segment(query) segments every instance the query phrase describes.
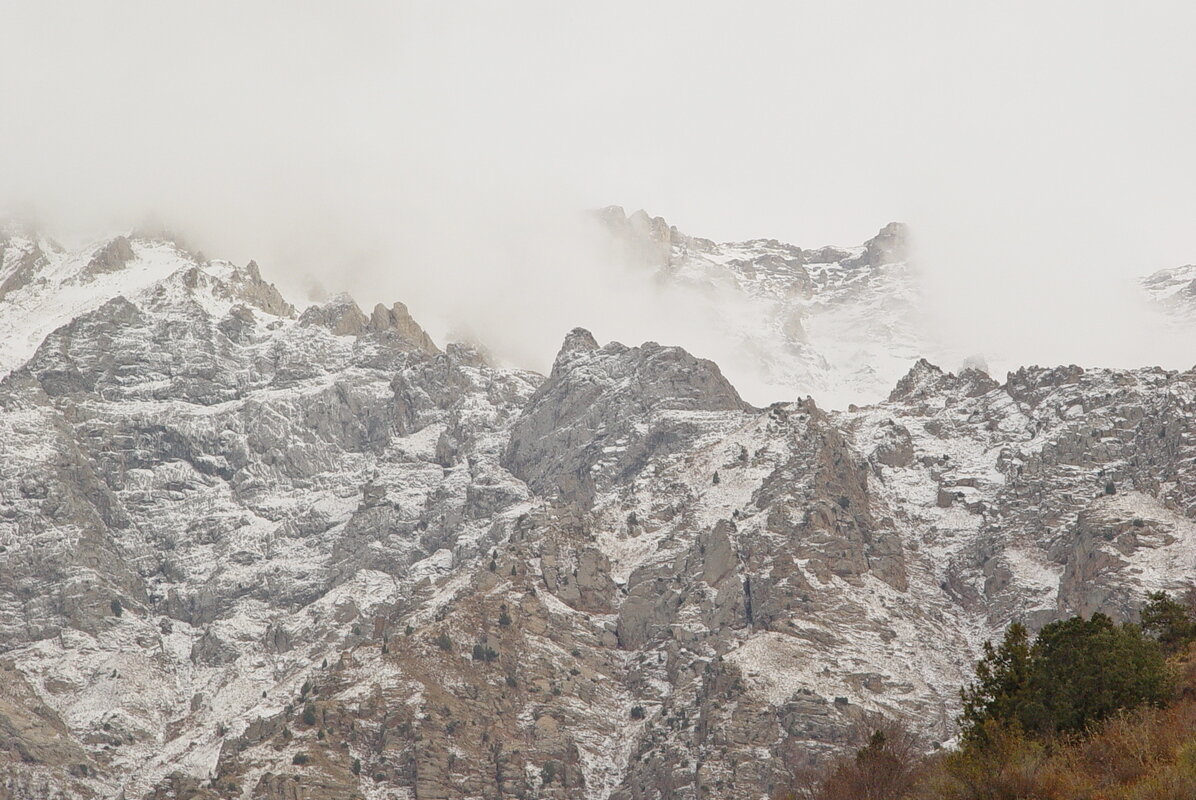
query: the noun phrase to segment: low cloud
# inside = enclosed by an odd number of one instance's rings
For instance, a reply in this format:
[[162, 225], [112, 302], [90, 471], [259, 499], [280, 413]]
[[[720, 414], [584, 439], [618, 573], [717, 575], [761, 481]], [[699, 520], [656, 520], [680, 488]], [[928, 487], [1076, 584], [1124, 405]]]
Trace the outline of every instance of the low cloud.
[[506, 362], [544, 371], [567, 329], [584, 324], [601, 339], [672, 341], [718, 361], [743, 384], [753, 381], [751, 359], [713, 333], [706, 317], [711, 298], [659, 286], [648, 273], [615, 260], [582, 210], [614, 203], [663, 215], [687, 233], [719, 239], [777, 237], [805, 246], [860, 243], [892, 218], [912, 223], [938, 330], [958, 351], [986, 353], [995, 366], [1055, 362], [1190, 365], [1196, 355], [1127, 299], [1134, 277], [1196, 259], [1190, 224], [1196, 216], [1196, 114], [1190, 101], [1196, 56], [1184, 38], [1196, 19], [1190, 5], [1008, 4], [989, 9], [928, 2], [907, 5], [766, 3], [732, 13], [720, 4], [612, 3], [585, 10], [562, 4], [266, 3], [9, 4], [0, 21], [8, 34], [0, 50], [0, 206], [39, 214], [60, 236], [85, 238], [130, 226], [151, 212], [181, 230], [208, 254], [257, 261], [299, 299], [347, 289], [365, 303], [402, 299], [437, 337], [475, 337]]

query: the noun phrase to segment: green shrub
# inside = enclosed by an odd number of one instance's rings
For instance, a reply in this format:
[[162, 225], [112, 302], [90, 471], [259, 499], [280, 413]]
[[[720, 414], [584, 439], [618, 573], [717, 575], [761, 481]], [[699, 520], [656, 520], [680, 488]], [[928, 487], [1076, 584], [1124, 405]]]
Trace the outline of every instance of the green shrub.
[[976, 667], [976, 681], [961, 693], [964, 705], [961, 721], [965, 741], [973, 742], [986, 738], [986, 722], [1016, 727], [1038, 735], [1081, 731], [1119, 711], [1146, 705], [1161, 705], [1169, 698], [1171, 687], [1164, 657], [1159, 645], [1134, 624], [1116, 625], [1108, 616], [1098, 613], [1087, 619], [1076, 617], [1044, 626], [1031, 646], [1024, 626], [1011, 624], [999, 648], [986, 643], [983, 657]]

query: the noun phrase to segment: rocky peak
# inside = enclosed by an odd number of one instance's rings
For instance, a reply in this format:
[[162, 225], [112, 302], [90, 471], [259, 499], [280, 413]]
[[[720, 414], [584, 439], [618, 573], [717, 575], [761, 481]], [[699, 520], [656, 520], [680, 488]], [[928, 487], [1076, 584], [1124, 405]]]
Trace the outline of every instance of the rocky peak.
[[112, 239], [97, 249], [94, 255], [83, 270], [84, 279], [90, 280], [99, 274], [119, 271], [136, 257], [128, 237], [122, 235]]
[[291, 318], [295, 315], [295, 308], [282, 295], [275, 285], [263, 279], [256, 262], [252, 260], [242, 269], [233, 269], [225, 280], [227, 294], [230, 298], [239, 300], [275, 316]]
[[985, 372], [976, 368], [965, 368], [958, 374], [948, 373], [921, 357], [904, 377], [900, 379], [888, 398], [889, 402], [911, 402], [925, 400], [934, 396], [956, 395], [972, 397], [984, 394], [1000, 386]]
[[909, 233], [907, 224], [897, 222], [891, 222], [882, 228], [877, 235], [865, 242], [865, 259], [867, 264], [874, 267], [896, 262], [903, 262], [907, 260], [909, 255]]
[[684, 241], [684, 237], [660, 217], [652, 217], [641, 209], [628, 216], [620, 206], [608, 206], [598, 212], [597, 216], [614, 241], [622, 255], [633, 262], [640, 262], [653, 267], [667, 267], [671, 262], [673, 245]]
[[596, 214], [606, 225], [613, 229], [623, 229], [631, 231], [637, 234], [651, 237], [661, 241], [668, 241], [672, 233], [676, 231], [663, 217], [653, 217], [641, 208], [628, 215], [621, 206], [611, 205], [599, 210]]
[[369, 320], [353, 298], [346, 293], [338, 293], [322, 304], [310, 306], [299, 316], [299, 324], [303, 326], [319, 326], [327, 328], [337, 335], [346, 335], [359, 336], [367, 330]]
[[599, 345], [591, 332], [584, 328], [578, 327], [571, 330], [567, 335], [556, 357], [552, 371], [553, 375], [562, 374], [567, 371], [571, 362], [592, 352], [599, 349]]
[[334, 296], [324, 303], [308, 307], [299, 317], [299, 325], [324, 327], [341, 336], [348, 335], [360, 337], [366, 335], [384, 336], [403, 344], [405, 349], [415, 350], [429, 354], [439, 354], [439, 350], [428, 335], [410, 314], [404, 304], [396, 302], [390, 308], [378, 303], [369, 316], [365, 314], [350, 295], [342, 293]]
[[900, 379], [888, 398], [890, 402], [915, 399], [920, 397], [924, 397], [933, 392], [945, 381], [948, 376], [942, 369], [923, 358], [919, 358], [912, 368]]
[[538, 389], [515, 423], [503, 464], [537, 491], [561, 495], [570, 500], [588, 502], [598, 484], [628, 479], [650, 454], [681, 447], [698, 435], [708, 420], [700, 412], [742, 413], [750, 408], [713, 362], [696, 358], [679, 347], [667, 347], [651, 342], [632, 349], [613, 341], [601, 348], [588, 331], [578, 328], [568, 334], [549, 378]]
[[430, 337], [412, 317], [404, 303], [396, 302], [389, 308], [377, 303], [370, 317], [369, 327], [372, 332], [381, 335], [391, 335], [401, 341], [411, 345], [413, 349], [429, 354], [436, 354], [440, 352]]
[[648, 236], [659, 241], [667, 243], [671, 240], [671, 231], [673, 230], [663, 217], [652, 217], [641, 208], [627, 217], [627, 223], [630, 228], [637, 233]]

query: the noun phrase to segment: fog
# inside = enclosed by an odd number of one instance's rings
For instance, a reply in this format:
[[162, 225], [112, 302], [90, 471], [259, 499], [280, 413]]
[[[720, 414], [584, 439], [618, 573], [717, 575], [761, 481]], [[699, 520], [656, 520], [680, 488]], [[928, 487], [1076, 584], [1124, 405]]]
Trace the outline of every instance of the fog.
[[1022, 363], [1190, 366], [1196, 359], [1192, 341], [1163, 336], [1132, 299], [1131, 281], [1150, 271], [1196, 261], [1196, 48], [1190, 46], [1196, 8], [1187, 3], [753, 3], [747, 10], [723, 3], [371, 3], [4, 2], [0, 23], [0, 208], [34, 214], [61, 237], [85, 239], [155, 214], [213, 256], [258, 260], [267, 275], [300, 300], [347, 289], [364, 304], [402, 299], [435, 336], [480, 340], [503, 362], [546, 371], [566, 330], [583, 324], [603, 340], [675, 342], [719, 361], [737, 382], [751, 382], [733, 348], [710, 332], [693, 297], [659, 288], [645, 273], [614, 262], [581, 211], [611, 204], [658, 213], [687, 233], [719, 240], [771, 237], [806, 246], [859, 244], [892, 219], [912, 224], [935, 323], [956, 350], [986, 354], [996, 366]]

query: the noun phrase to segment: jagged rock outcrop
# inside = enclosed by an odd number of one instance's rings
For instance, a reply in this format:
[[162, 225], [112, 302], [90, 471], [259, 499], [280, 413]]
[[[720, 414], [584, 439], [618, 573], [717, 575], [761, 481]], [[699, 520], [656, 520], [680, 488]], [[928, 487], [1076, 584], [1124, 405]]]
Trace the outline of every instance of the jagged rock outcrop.
[[344, 294], [339, 294], [322, 305], [309, 307], [299, 317], [300, 325], [308, 326], [317, 325], [328, 329], [338, 336], [362, 336], [368, 334], [387, 337], [404, 348], [432, 354], [440, 352], [431, 339], [412, 318], [403, 303], [396, 303], [389, 309], [379, 303], [368, 318], [352, 298]]
[[687, 447], [705, 428], [704, 412], [742, 411], [748, 408], [714, 363], [695, 358], [683, 350], [651, 343], [633, 349], [614, 342], [600, 349], [590, 332], [577, 328], [567, 336], [549, 377], [536, 391], [514, 426], [502, 464], [539, 494], [558, 494], [567, 501], [589, 504], [596, 492], [632, 478], [652, 459], [664, 457]]
[[0, 245], [0, 297], [1, 301], [10, 293], [23, 288], [35, 279], [40, 269], [45, 264], [45, 255], [37, 242], [28, 242], [5, 240]]
[[80, 275], [86, 280], [94, 279], [98, 274], [119, 271], [135, 258], [135, 254], [128, 238], [124, 236], [117, 236], [98, 249]]
[[908, 225], [893, 221], [881, 229], [877, 235], [865, 243], [863, 258], [860, 263], [872, 267], [876, 267], [908, 260], [910, 253]]

